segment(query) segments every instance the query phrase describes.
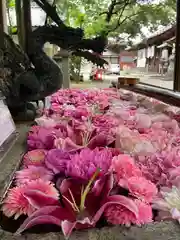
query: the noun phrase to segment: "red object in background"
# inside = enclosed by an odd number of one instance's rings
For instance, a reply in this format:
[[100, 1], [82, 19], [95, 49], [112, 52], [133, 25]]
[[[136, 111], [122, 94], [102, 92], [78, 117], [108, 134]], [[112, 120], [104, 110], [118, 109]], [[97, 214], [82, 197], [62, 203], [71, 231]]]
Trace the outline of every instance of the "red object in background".
[[96, 81], [102, 81], [103, 79], [103, 70], [101, 69], [96, 68], [96, 69], [93, 68], [90, 75], [90, 79]]
[[136, 56], [135, 53], [126, 51], [122, 51], [124, 52], [121, 52], [119, 60], [120, 62], [120, 69], [122, 70], [129, 69], [127, 68], [131, 69], [136, 67], [135, 61], [134, 60]]
[[102, 81], [102, 73], [103, 73], [102, 69], [97, 69], [97, 70], [94, 75], [94, 79], [93, 77], [94, 80], [98, 80]]

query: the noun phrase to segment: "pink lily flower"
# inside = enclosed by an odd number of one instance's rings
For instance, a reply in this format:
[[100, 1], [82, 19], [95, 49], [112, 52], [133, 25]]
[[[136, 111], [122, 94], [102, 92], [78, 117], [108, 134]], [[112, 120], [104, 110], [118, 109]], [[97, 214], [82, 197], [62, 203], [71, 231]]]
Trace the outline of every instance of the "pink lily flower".
[[[61, 227], [62, 231], [66, 238], [69, 238], [73, 230], [74, 229], [78, 229], [93, 228], [100, 219], [107, 207], [114, 205], [118, 205], [122, 206], [126, 208], [133, 213], [135, 217], [138, 217], [138, 209], [135, 203], [129, 198], [119, 195], [109, 196], [111, 190], [113, 186], [113, 175], [111, 174], [107, 175], [103, 178], [101, 178], [96, 181], [95, 180], [99, 174], [99, 170], [97, 170], [92, 177], [86, 187], [81, 183], [75, 182], [74, 179], [64, 179], [60, 186], [60, 190], [62, 195], [62, 199], [63, 205], [61, 206], [58, 201], [50, 200], [49, 195], [47, 201], [45, 196], [41, 199], [37, 199], [36, 196], [29, 192], [29, 198], [31, 197], [34, 205], [38, 206], [40, 208], [24, 221], [24, 222], [17, 231], [16, 234], [19, 234], [28, 229], [36, 225], [41, 224], [54, 224]], [[44, 206], [46, 202], [50, 206]], [[42, 201], [42, 207], [40, 207], [41, 203]]]

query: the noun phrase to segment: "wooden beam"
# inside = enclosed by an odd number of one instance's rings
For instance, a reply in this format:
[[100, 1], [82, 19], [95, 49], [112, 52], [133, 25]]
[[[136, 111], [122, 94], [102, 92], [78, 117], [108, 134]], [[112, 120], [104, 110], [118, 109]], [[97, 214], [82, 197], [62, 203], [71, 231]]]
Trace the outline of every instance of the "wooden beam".
[[175, 61], [174, 78], [174, 91], [180, 91], [180, 0], [177, 0], [177, 5], [176, 3], [177, 9], [176, 26], [176, 48]]

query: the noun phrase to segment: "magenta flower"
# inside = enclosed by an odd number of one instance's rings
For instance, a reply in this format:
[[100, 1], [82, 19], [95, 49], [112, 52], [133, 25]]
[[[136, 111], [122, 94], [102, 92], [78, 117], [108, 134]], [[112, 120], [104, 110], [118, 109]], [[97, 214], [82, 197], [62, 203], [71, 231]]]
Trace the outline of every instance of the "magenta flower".
[[54, 140], [54, 129], [50, 128], [46, 128], [38, 126], [37, 125], [35, 129], [34, 127], [30, 130], [27, 141], [29, 150], [38, 149], [49, 149], [53, 148]]
[[18, 186], [23, 184], [27, 184], [32, 181], [40, 179], [44, 181], [51, 181], [53, 178], [53, 173], [51, 171], [44, 167], [38, 166], [29, 166], [29, 167], [16, 172], [15, 177], [16, 175], [16, 185]]
[[54, 148], [54, 142], [55, 138], [59, 138], [57, 137], [63, 138], [67, 137], [69, 132], [69, 127], [68, 126], [60, 125], [60, 124], [55, 127], [57, 128], [47, 128], [38, 126], [31, 128], [30, 132], [29, 133], [27, 142], [28, 144], [29, 150], [38, 149], [49, 149], [47, 150]]
[[113, 134], [112, 130], [114, 129], [112, 128], [116, 128], [119, 124], [119, 120], [116, 118], [111, 116], [105, 115], [96, 115], [93, 119], [93, 123], [96, 128], [97, 132], [99, 133], [103, 132], [104, 133], [109, 133]]
[[[136, 204], [130, 199], [120, 195], [114, 196], [108, 196], [113, 186], [113, 180], [112, 175], [107, 175], [103, 182], [101, 179], [96, 182], [92, 188], [92, 184], [98, 174], [97, 170], [86, 187], [72, 179], [67, 179], [62, 182], [60, 189], [63, 199], [63, 207], [58, 205], [54, 206], [49, 206], [43, 207], [38, 210], [29, 217], [24, 222], [17, 231], [17, 235], [18, 234], [36, 225], [50, 223], [55, 224], [61, 227], [64, 234], [67, 238], [70, 236], [73, 229], [77, 229], [90, 228], [94, 227], [108, 207], [115, 205], [116, 206], [122, 206], [127, 209], [131, 212], [138, 218], [138, 208]], [[37, 201], [36, 200], [34, 195], [33, 202]]]
[[70, 161], [70, 157], [68, 153], [63, 151], [64, 150], [57, 149], [53, 149], [49, 151], [46, 157], [45, 162], [46, 167], [54, 172], [54, 174], [62, 173], [64, 174], [66, 170], [67, 166], [67, 162]]
[[71, 160], [67, 162], [66, 173], [67, 177], [68, 176], [82, 179], [89, 180], [96, 170], [98, 167], [101, 171], [101, 174], [105, 175], [109, 170], [113, 156], [112, 157], [112, 153], [108, 148], [100, 149], [97, 148], [93, 150], [86, 148], [80, 151], [80, 153], [77, 153], [70, 156]]
[[62, 138], [58, 138], [54, 140], [54, 145], [57, 149], [61, 149], [66, 152], [71, 152], [79, 150], [87, 147], [91, 149], [93, 149], [97, 147], [104, 147], [108, 146], [112, 143], [113, 143], [115, 139], [112, 136], [103, 134], [103, 133], [98, 134], [91, 138], [91, 134], [89, 137], [87, 132], [86, 131], [86, 137], [85, 134], [81, 137], [81, 141], [82, 145], [80, 145], [78, 144], [68, 137], [64, 139]]

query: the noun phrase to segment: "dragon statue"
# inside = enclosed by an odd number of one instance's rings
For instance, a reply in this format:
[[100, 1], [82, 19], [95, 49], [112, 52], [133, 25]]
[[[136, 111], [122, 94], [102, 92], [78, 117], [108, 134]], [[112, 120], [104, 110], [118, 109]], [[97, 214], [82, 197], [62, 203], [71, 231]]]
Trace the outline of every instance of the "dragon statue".
[[34, 118], [36, 113], [35, 108], [30, 102], [38, 101], [55, 92], [62, 87], [63, 77], [62, 71], [55, 61], [46, 55], [43, 49], [44, 43], [49, 42], [69, 51], [74, 55], [81, 56], [94, 63], [102, 67], [106, 62], [101, 58], [99, 56], [106, 46], [106, 38], [100, 36], [93, 39], [85, 39], [84, 36], [83, 30], [79, 28], [72, 28], [64, 24], [57, 15], [49, 4], [44, 5], [40, 5], [43, 9], [47, 7], [51, 10], [49, 15], [57, 25], [46, 25], [38, 27], [33, 31], [31, 32], [29, 41], [30, 45], [27, 50], [27, 53], [23, 52], [21, 48], [16, 44], [13, 41], [8, 34], [4, 33], [3, 38], [4, 43], [2, 49], [0, 49], [0, 62], [1, 66], [0, 71], [0, 90], [6, 98], [7, 104], [14, 118], [19, 120], [29, 120]]

